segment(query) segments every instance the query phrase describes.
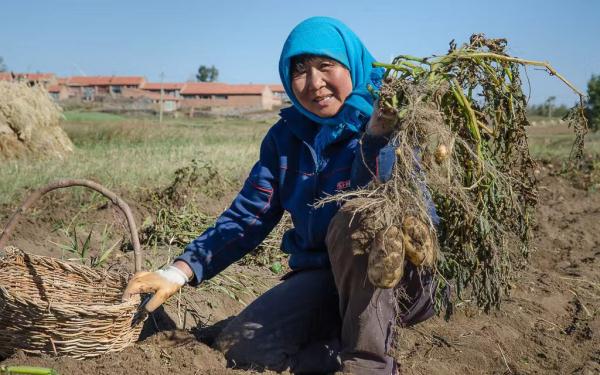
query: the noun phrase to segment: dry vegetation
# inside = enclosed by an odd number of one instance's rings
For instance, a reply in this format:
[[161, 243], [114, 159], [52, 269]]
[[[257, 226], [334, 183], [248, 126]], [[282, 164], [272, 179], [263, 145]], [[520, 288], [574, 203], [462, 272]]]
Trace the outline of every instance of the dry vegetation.
[[24, 83], [0, 81], [0, 162], [12, 159], [29, 157], [64, 158], [73, 151], [73, 145], [59, 125], [61, 117], [61, 110], [55, 102], [50, 98], [45, 90], [37, 86], [31, 87]]
[[237, 181], [245, 175], [258, 155], [257, 146], [270, 124], [265, 122], [249, 122], [237, 119], [172, 120], [160, 126], [154, 119], [136, 119], [117, 116], [100, 116], [94, 113], [86, 115], [66, 113], [67, 120], [61, 125], [75, 145], [74, 156], [61, 160], [21, 160], [3, 161], [3, 166], [0, 170], [0, 204], [20, 199], [24, 188], [39, 186], [53, 179], [67, 177], [96, 179], [109, 188], [119, 188], [134, 191], [147, 187], [165, 186], [170, 182], [176, 169], [186, 166], [194, 159], [209, 163], [215, 166], [223, 176]]
[[[369, 209], [376, 212], [382, 230], [391, 232], [402, 227], [404, 234], [404, 247], [408, 252], [405, 229], [419, 223], [430, 228], [429, 237], [422, 228], [420, 238], [437, 237], [439, 245], [436, 267], [439, 289], [452, 284], [456, 291], [455, 300], [472, 299], [487, 311], [492, 307], [499, 308], [501, 301], [508, 297], [515, 268], [519, 267], [528, 256], [538, 194], [535, 165], [530, 153], [526, 130], [530, 124], [526, 115], [527, 99], [522, 89], [521, 70], [526, 65], [542, 66], [565, 82], [579, 97], [581, 105], [574, 107], [565, 117], [573, 131], [570, 161], [582, 160], [587, 123], [584, 117], [583, 95], [546, 63], [520, 59], [507, 55], [506, 39], [486, 39], [483, 34], [474, 34], [468, 43], [458, 47], [452, 42], [446, 55], [426, 57], [398, 56], [391, 64], [375, 63], [386, 69], [383, 83], [377, 91], [380, 111], [396, 123], [390, 142], [395, 146], [396, 164], [390, 180], [383, 183], [375, 180], [363, 189], [341, 193], [324, 201], [365, 198], [356, 211]], [[432, 203], [441, 219], [436, 226], [428, 214]], [[389, 241], [389, 249], [382, 248], [382, 260], [394, 253], [393, 241]], [[448, 302], [440, 292], [437, 299], [438, 306]], [[429, 244], [421, 240], [414, 243]]]

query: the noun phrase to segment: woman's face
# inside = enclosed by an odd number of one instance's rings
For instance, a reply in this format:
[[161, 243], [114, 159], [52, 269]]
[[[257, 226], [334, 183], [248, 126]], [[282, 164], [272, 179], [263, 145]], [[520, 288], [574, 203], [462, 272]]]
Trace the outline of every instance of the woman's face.
[[352, 91], [352, 82], [350, 73], [346, 67], [334, 60], [323, 57], [316, 56], [293, 66], [291, 84], [293, 92], [297, 99], [304, 108], [309, 111], [320, 117], [332, 117], [336, 115], [342, 107], [344, 102]]

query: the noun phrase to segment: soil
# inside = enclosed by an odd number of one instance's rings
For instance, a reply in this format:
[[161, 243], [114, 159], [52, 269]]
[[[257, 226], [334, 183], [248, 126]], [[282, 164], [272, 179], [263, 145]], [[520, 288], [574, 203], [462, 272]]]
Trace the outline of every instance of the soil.
[[[552, 164], [539, 167], [540, 194], [534, 243], [536, 248], [526, 266], [520, 270], [513, 287], [511, 297], [504, 302], [500, 310], [485, 314], [466, 302], [459, 304], [449, 322], [437, 316], [415, 327], [398, 331], [399, 343], [392, 354], [397, 358], [402, 374], [600, 374], [600, 230], [600, 194], [571, 178], [566, 179], [553, 172]], [[234, 374], [255, 372], [228, 367], [223, 355], [209, 348], [214, 338], [230, 317], [239, 312], [245, 304], [278, 282], [278, 277], [264, 268], [233, 265], [224, 277], [198, 290], [188, 288], [147, 321], [140, 341], [122, 352], [81, 361], [66, 358], [38, 357], [18, 352], [0, 363], [52, 367], [62, 374], [156, 374], [161, 373], [194, 374]], [[56, 220], [65, 220], [73, 216], [58, 197], [54, 202], [48, 200], [21, 224], [11, 243], [33, 253], [61, 256], [60, 250], [52, 250], [48, 240], [64, 241], [54, 229]], [[98, 207], [86, 213], [105, 223], [113, 221], [116, 214], [109, 209]], [[125, 253], [112, 260], [119, 265], [131, 264], [131, 253]], [[235, 287], [239, 281], [245, 286], [232, 295], [223, 292], [223, 286]], [[0, 207], [0, 218], [6, 220], [12, 207]], [[145, 216], [144, 207], [134, 207], [136, 218], [140, 220]], [[220, 203], [225, 208], [229, 197], [224, 197]], [[50, 206], [62, 208], [48, 213]]]

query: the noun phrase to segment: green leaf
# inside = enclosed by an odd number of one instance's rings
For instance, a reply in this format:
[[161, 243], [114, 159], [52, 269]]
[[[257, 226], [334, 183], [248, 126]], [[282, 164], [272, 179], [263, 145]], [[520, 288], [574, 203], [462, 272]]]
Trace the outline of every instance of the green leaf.
[[274, 273], [276, 274], [280, 274], [283, 270], [282, 264], [278, 261], [276, 261], [270, 266], [270, 270]]
[[110, 255], [116, 247], [116, 245], [121, 241], [117, 241], [114, 245], [104, 251], [101, 255], [99, 259], [95, 262], [94, 267], [98, 267], [104, 264], [108, 259]]
[[80, 255], [83, 263], [88, 254], [90, 247], [91, 237], [93, 230], [90, 230], [90, 231], [82, 247]]

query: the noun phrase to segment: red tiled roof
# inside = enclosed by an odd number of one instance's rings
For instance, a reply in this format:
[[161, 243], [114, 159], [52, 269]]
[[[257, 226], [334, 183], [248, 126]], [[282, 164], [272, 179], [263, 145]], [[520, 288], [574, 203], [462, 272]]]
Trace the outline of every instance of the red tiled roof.
[[253, 84], [241, 84], [233, 85], [222, 83], [192, 82], [194, 83], [187, 83], [181, 91], [181, 95], [236, 95], [234, 94], [243, 95], [261, 95], [267, 85]]
[[111, 77], [99, 77], [77, 76], [73, 76], [67, 79], [67, 85], [72, 86], [96, 86], [109, 85]]
[[142, 85], [145, 81], [144, 77], [138, 76], [113, 76], [115, 77], [110, 77], [112, 78], [110, 82], [111, 85]]
[[68, 78], [57, 78], [57, 83], [61, 85], [63, 85], [67, 84]]
[[145, 82], [141, 88], [141, 89], [148, 90], [157, 90], [157, 91], [161, 89], [161, 87], [165, 90], [178, 90], [182, 89], [185, 85], [185, 83], [155, 83]]
[[61, 90], [62, 86], [57, 84], [58, 85], [51, 85], [47, 87], [48, 92], [53, 93], [59, 93]]
[[138, 76], [72, 76], [67, 80], [67, 85], [72, 86], [98, 86], [121, 85], [142, 85], [144, 81], [144, 77]]
[[9, 72], [0, 72], [0, 81], [12, 81], [13, 78], [11, 73]]
[[51, 73], [16, 73], [15, 76], [18, 79], [25, 79], [31, 81], [46, 81], [51, 80], [55, 78], [55, 74]]
[[285, 92], [283, 85], [279, 84], [270, 84], [268, 85], [272, 92]]

